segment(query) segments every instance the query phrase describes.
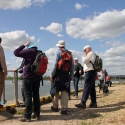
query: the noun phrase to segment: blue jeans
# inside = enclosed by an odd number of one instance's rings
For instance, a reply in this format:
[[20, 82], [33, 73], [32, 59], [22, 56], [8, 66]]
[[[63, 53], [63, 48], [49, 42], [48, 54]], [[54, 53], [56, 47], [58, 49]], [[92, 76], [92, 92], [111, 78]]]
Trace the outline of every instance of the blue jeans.
[[73, 77], [74, 87], [74, 91], [75, 89], [74, 95], [78, 96], [78, 89], [79, 77]]
[[[23, 85], [24, 89], [23, 87], [24, 91], [25, 103], [26, 109], [24, 115], [25, 118], [31, 118], [32, 110], [32, 105], [35, 105], [34, 106], [34, 114], [37, 116], [41, 115], [40, 114], [40, 101], [39, 94], [40, 80], [39, 78], [32, 78], [28, 79], [23, 79], [24, 87]], [[32, 95], [33, 97], [33, 104], [32, 103]]]
[[91, 102], [92, 103], [96, 103], [96, 96], [95, 83], [95, 79], [96, 73], [93, 69], [92, 71], [89, 71], [85, 73], [84, 84], [84, 88], [81, 101], [82, 104], [86, 103], [87, 100], [90, 94]]

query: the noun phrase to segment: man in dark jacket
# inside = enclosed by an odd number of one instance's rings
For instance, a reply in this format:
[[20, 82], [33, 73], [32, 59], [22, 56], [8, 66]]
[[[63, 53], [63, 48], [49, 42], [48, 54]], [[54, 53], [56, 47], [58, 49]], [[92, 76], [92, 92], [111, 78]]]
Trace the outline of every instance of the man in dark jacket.
[[78, 98], [78, 85], [80, 77], [83, 71], [83, 68], [79, 62], [78, 64], [78, 58], [74, 58], [74, 72], [73, 79], [75, 92], [74, 92], [73, 96], [77, 96], [75, 97]]
[[[37, 54], [37, 48], [33, 43], [29, 42], [28, 42], [23, 45], [22, 45], [15, 50], [14, 52], [15, 56], [19, 57], [23, 57], [21, 58], [25, 59], [23, 70], [23, 77], [24, 89], [25, 103], [26, 109], [24, 115], [24, 117], [18, 119], [23, 122], [29, 122], [31, 121], [32, 107], [32, 95], [33, 97], [34, 113], [35, 116], [34, 116], [37, 120], [40, 119], [40, 106], [39, 93], [40, 81], [40, 77], [34, 74], [30, 71], [30, 66], [34, 61]], [[23, 48], [27, 47], [27, 49], [25, 49]]]

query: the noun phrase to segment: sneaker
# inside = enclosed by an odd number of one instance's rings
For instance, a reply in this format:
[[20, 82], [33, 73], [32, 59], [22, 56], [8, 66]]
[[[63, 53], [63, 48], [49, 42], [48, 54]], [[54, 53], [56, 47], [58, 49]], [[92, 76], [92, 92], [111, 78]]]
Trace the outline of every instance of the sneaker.
[[97, 108], [97, 103], [90, 103], [89, 108]]
[[72, 95], [75, 96], [75, 94]]
[[84, 104], [78, 103], [80, 104], [76, 104], [74, 105], [78, 108], [82, 108], [85, 109], [86, 108], [86, 104]]
[[51, 110], [54, 112], [59, 112], [58, 106], [57, 108], [54, 108], [52, 105], [51, 108]]
[[61, 110], [60, 113], [62, 115], [69, 115], [67, 113], [67, 109], [63, 110]]
[[3, 105], [0, 104], [0, 108], [3, 108]]
[[18, 119], [18, 120], [22, 122], [31, 122], [31, 120], [32, 119], [23, 117]]

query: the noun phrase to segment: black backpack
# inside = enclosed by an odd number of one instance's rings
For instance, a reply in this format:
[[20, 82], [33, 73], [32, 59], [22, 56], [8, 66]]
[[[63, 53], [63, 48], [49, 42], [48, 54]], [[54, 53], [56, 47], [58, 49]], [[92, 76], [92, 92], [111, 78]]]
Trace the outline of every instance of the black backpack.
[[108, 87], [107, 85], [104, 85], [103, 89], [103, 93], [108, 93], [109, 92]]

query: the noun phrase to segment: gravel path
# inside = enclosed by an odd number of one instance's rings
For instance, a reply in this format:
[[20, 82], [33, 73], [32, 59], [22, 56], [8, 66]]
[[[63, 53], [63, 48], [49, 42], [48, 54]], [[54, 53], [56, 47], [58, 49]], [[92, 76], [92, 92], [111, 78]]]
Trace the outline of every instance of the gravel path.
[[71, 96], [71, 100], [69, 100], [69, 111], [68, 115], [60, 115], [59, 113], [51, 112], [50, 107], [51, 107], [51, 103], [47, 104], [41, 106], [41, 119], [40, 121], [32, 120], [33, 121], [29, 123], [25, 122], [21, 123], [23, 122], [18, 121], [18, 118], [21, 116], [16, 114], [12, 120], [9, 120], [0, 122], [1, 125], [28, 125], [26, 124], [35, 125], [125, 125], [125, 85], [123, 84], [120, 85], [116, 85], [111, 87], [109, 87], [109, 94], [98, 93], [98, 87], [97, 90], [97, 98], [98, 108], [89, 109], [88, 106], [90, 102], [90, 100], [87, 101], [87, 107], [85, 110], [76, 108], [74, 105], [80, 102], [81, 96], [82, 93], [79, 93], [79, 98], [76, 98]]

